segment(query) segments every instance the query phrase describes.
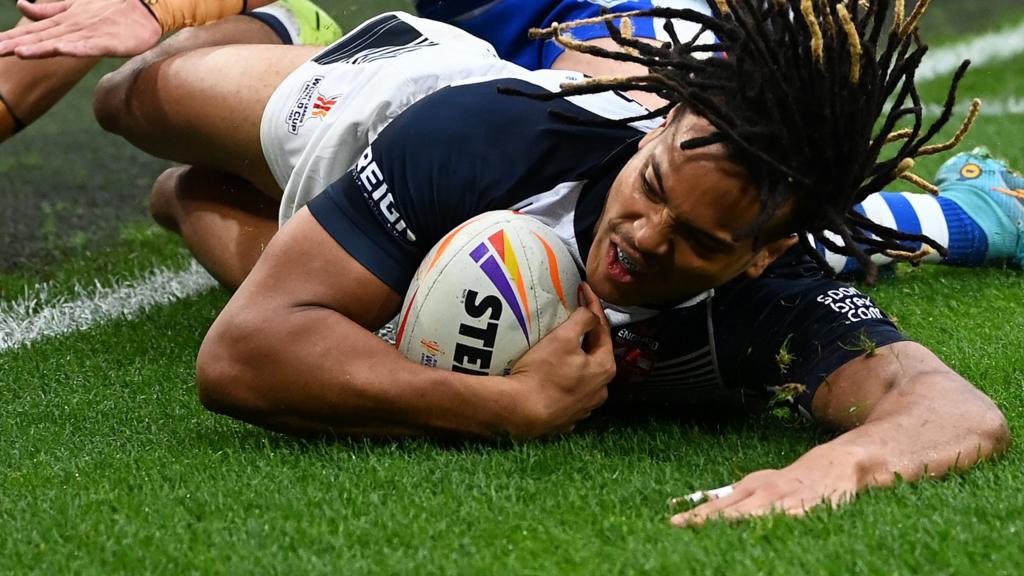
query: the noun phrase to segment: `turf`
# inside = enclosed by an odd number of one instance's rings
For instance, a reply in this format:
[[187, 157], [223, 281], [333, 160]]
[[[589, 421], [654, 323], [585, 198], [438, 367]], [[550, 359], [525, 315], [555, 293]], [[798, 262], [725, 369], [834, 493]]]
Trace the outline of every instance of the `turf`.
[[[961, 477], [866, 494], [855, 505], [802, 520], [779, 518], [687, 531], [667, 529], [667, 497], [726, 483], [754, 469], [783, 466], [823, 437], [813, 430], [767, 413], [748, 422], [700, 424], [655, 420], [598, 422], [576, 437], [552, 442], [504, 446], [302, 441], [268, 433], [204, 412], [195, 401], [191, 362], [207, 324], [227, 298], [215, 290], [205, 296], [153, 311], [136, 320], [112, 323], [84, 334], [47, 342], [3, 356], [0, 399], [6, 414], [0, 425], [4, 471], [0, 473], [0, 572], [33, 570], [41, 573], [204, 572], [513, 573], [675, 572], [792, 573], [967, 572], [984, 561], [987, 573], [1013, 573], [1024, 557], [1014, 542], [1024, 528], [1024, 498], [1018, 491], [1024, 469], [1018, 451]], [[906, 329], [983, 387], [1004, 407], [1017, 433], [1024, 418], [1024, 382], [1016, 352], [1024, 345], [1022, 315], [993, 326], [992, 317], [1006, 317], [1006, 303], [1024, 291], [1024, 276], [1014, 271], [920, 271], [907, 271], [875, 292]], [[947, 294], [942, 309], [936, 309], [937, 294]]]
[[[203, 335], [229, 295], [215, 291], [84, 332], [0, 354], [0, 573], [349, 573], [353, 574], [460, 573], [588, 574], [593, 573], [860, 574], [1017, 574], [1024, 563], [1024, 460], [1019, 449], [961, 476], [864, 494], [852, 505], [799, 520], [776, 517], [735, 525], [715, 524], [699, 530], [669, 529], [667, 498], [725, 484], [759, 468], [784, 466], [828, 435], [775, 412], [737, 421], [617, 419], [595, 421], [572, 437], [549, 442], [504, 445], [306, 441], [280, 436], [205, 412], [195, 399], [193, 361]], [[144, 158], [92, 127], [85, 86], [41, 124], [0, 149], [1, 192], [31, 205], [35, 195], [61, 189], [47, 234], [20, 231], [3, 239], [31, 247], [5, 246], [0, 301], [10, 301], [48, 282], [50, 296], [71, 294], [74, 285], [131, 278], [154, 266], [184, 267], [185, 252], [172, 237], [145, 223], [144, 187], [164, 165]], [[1024, 276], [1019, 270], [962, 270], [906, 267], [871, 292], [904, 329], [989, 394], [1005, 412], [1017, 437], [1024, 432]], [[984, 143], [1024, 166], [1021, 116], [982, 119], [968, 144]], [[1022, 94], [1019, 58], [983, 69], [965, 82], [964, 92], [998, 99]], [[947, 16], [949, 35], [991, 26], [993, 15], [981, 10], [983, 22], [959, 23]], [[76, 153], [47, 147], [57, 133], [78, 134]], [[88, 206], [125, 204], [98, 223]], [[345, 15], [352, 20], [385, 4], [362, 2]], [[925, 101], [941, 100], [941, 82], [923, 87]], [[55, 171], [45, 153], [69, 155]], [[1006, 6], [996, 1], [990, 11], [1007, 22]], [[21, 221], [3, 199], [2, 218]], [[936, 169], [938, 159], [922, 164], [924, 175]]]

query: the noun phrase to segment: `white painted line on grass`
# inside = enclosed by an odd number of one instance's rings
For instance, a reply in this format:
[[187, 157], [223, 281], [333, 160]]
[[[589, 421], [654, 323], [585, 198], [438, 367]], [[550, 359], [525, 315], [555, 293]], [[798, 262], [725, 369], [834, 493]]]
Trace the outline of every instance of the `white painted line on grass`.
[[[981, 98], [982, 102], [981, 117], [996, 117], [1020, 115], [1024, 115], [1024, 98], [1016, 97], [1008, 97], [1010, 98], [997, 99]], [[936, 103], [926, 103], [924, 106], [924, 112], [925, 116], [935, 117], [940, 115], [943, 109], [943, 105]], [[954, 116], [962, 117], [967, 115], [969, 107], [969, 102], [961, 102], [956, 106]]]
[[963, 42], [933, 49], [926, 56], [916, 75], [916, 79], [920, 83], [940, 77], [951, 75], [959, 66], [964, 59], [972, 60], [972, 69], [980, 68], [984, 65], [1013, 57], [1024, 52], [1024, 21], [1015, 27], [1001, 31], [984, 34]]
[[106, 321], [123, 318], [131, 318], [148, 309], [200, 294], [217, 285], [216, 281], [194, 261], [190, 267], [182, 271], [157, 269], [137, 280], [108, 287], [100, 286], [89, 289], [78, 288], [76, 297], [60, 299], [54, 302], [44, 302], [45, 294], [0, 304], [0, 351], [23, 346], [44, 338], [53, 337], [91, 328]]

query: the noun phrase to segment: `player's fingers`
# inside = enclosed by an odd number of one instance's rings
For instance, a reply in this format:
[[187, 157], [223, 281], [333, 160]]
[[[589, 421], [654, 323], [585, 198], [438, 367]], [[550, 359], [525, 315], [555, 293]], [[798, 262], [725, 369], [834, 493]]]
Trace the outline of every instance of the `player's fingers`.
[[48, 45], [50, 55], [54, 56], [85, 57], [94, 55], [96, 49], [91, 47], [91, 43], [87, 40], [77, 40], [73, 39], [61, 39], [52, 41]]
[[50, 18], [67, 10], [70, 6], [70, 2], [66, 1], [62, 1], [46, 3], [32, 3], [25, 0], [18, 0], [17, 5], [20, 12], [26, 17], [35, 21]]
[[598, 320], [598, 325], [587, 333], [584, 346], [590, 355], [612, 354], [612, 343], [609, 323], [603, 309], [603, 305], [600, 299], [587, 283], [583, 282], [580, 286], [581, 292], [584, 298], [584, 305], [594, 316]]
[[681, 527], [703, 525], [707, 520], [720, 517], [731, 507], [736, 506], [754, 495], [754, 491], [737, 485], [736, 489], [729, 495], [711, 500], [691, 510], [674, 515], [671, 519], [673, 526]]
[[581, 304], [596, 313], [600, 310], [603, 317], [603, 309], [599, 298], [586, 281], [580, 283], [579, 287], [583, 300]]
[[34, 35], [32, 42], [24, 42], [17, 48], [16, 53], [21, 58], [42, 58], [65, 55], [73, 56], [78, 54], [72, 54], [65, 51], [70, 47], [80, 44], [95, 36], [92, 31], [69, 25], [57, 25]]
[[26, 44], [17, 47], [14, 52], [18, 57], [26, 59], [35, 59], [48, 58], [57, 56], [68, 55], [63, 49], [68, 42], [66, 38], [58, 37], [58, 38]]
[[551, 334], [556, 334], [567, 335], [573, 338], [573, 341], [578, 343], [585, 335], [596, 327], [600, 325], [598, 318], [587, 307], [582, 307], [576, 309], [563, 324], [555, 329]]
[[724, 517], [732, 519], [738, 519], [756, 517], [771, 514], [785, 514], [791, 516], [803, 516], [811, 509], [829, 500], [828, 496], [812, 492], [800, 491], [783, 494], [770, 491], [764, 491], [724, 511]]
[[24, 32], [17, 37], [18, 42], [22, 45], [29, 43], [39, 43], [77, 31], [78, 30], [70, 25], [65, 25], [53, 20], [47, 20], [16, 28], [16, 30], [24, 29]]
[[17, 27], [4, 33], [0, 34], [0, 55], [9, 55], [16, 48], [37, 41], [36, 35], [60, 25], [52, 21], [45, 21]]

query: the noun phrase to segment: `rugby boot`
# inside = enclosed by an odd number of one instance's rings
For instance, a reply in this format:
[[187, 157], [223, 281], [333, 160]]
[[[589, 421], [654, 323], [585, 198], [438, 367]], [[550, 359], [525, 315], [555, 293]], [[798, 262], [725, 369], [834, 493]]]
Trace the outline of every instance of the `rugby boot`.
[[935, 183], [939, 188], [941, 196], [952, 200], [970, 216], [986, 234], [988, 241], [987, 261], [1011, 261], [1019, 266], [1024, 265], [1024, 177], [1008, 166], [1007, 162], [994, 157], [987, 148], [979, 147], [971, 151], [958, 154], [942, 165], [937, 173]]
[[287, 44], [317, 46], [329, 45], [343, 36], [342, 29], [325, 11], [309, 0], [277, 0], [277, 1], [247, 13], [249, 15], [260, 20], [269, 26]]

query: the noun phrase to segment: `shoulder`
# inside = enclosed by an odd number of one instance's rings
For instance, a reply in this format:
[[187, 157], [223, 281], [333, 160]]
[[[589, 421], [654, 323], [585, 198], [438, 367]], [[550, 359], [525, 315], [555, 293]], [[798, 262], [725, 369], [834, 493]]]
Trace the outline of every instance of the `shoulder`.
[[445, 88], [415, 103], [387, 126], [372, 143], [369, 153], [377, 170], [416, 231], [428, 231], [424, 238], [437, 238], [470, 216], [489, 210], [510, 208], [531, 197], [551, 191], [565, 183], [589, 180], [598, 166], [642, 136], [647, 125], [598, 124], [602, 120], [628, 118], [647, 112], [644, 108], [625, 97], [613, 95], [543, 101], [520, 95], [507, 94], [508, 90], [531, 94], [551, 94], [568, 75], [564, 73], [525, 73], [520, 77], [473, 81]]

